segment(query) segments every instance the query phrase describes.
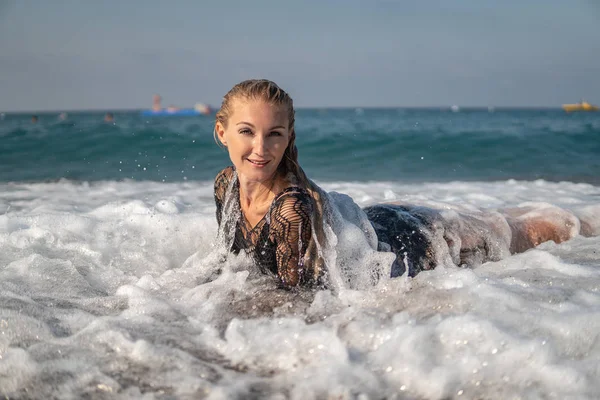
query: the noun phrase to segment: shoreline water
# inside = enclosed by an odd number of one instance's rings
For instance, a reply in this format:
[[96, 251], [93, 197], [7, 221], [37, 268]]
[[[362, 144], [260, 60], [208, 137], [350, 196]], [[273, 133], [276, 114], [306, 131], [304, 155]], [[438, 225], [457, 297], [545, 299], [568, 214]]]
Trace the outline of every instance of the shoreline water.
[[[0, 184], [0, 329], [0, 393], [15, 398], [71, 397], [160, 398], [164, 396], [222, 398], [249, 397], [319, 398], [331, 396], [346, 398], [446, 398], [567, 397], [593, 399], [600, 391], [598, 332], [600, 328], [600, 238], [578, 237], [558, 245], [550, 241], [526, 252], [468, 270], [444, 264], [411, 278], [395, 278], [364, 290], [286, 292], [277, 288], [272, 278], [254, 273], [248, 258], [232, 257], [224, 262], [215, 247], [216, 227], [212, 182], [153, 182], [143, 181], [79, 183], [63, 181], [50, 183]], [[435, 207], [458, 205], [491, 208], [509, 207], [527, 202], [548, 202], [568, 208], [599, 203], [600, 187], [585, 184], [511, 181], [506, 182], [406, 184], [395, 182], [319, 182], [325, 190], [348, 194], [360, 205], [397, 200]], [[354, 263], [353, 268], [369, 267]]]

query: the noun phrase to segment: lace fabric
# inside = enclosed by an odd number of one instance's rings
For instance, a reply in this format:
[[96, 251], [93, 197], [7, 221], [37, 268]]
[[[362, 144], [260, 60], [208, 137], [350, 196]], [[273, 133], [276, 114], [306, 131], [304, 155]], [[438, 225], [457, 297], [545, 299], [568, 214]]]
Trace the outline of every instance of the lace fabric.
[[[235, 253], [244, 250], [254, 258], [258, 266], [263, 272], [276, 274], [282, 285], [288, 287], [295, 286], [305, 281], [304, 257], [311, 237], [312, 198], [306, 190], [300, 187], [294, 186], [286, 188], [276, 196], [264, 217], [253, 227], [246, 221], [241, 212], [239, 201], [239, 183], [233, 167], [228, 167], [219, 173], [215, 180], [215, 189], [216, 215], [220, 228], [232, 229], [222, 225], [235, 226], [230, 250]], [[223, 213], [231, 210], [237, 211], [225, 217]], [[231, 202], [231, 207], [225, 206]]]

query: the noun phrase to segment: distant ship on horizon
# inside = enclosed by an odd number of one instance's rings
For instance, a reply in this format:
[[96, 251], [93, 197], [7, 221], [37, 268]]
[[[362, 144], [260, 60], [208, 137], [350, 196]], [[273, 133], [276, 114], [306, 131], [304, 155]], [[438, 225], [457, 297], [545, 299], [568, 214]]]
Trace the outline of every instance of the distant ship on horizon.
[[583, 111], [598, 111], [599, 107], [589, 103], [587, 101], [583, 100], [581, 102], [572, 104], [563, 104], [562, 107], [566, 112]]

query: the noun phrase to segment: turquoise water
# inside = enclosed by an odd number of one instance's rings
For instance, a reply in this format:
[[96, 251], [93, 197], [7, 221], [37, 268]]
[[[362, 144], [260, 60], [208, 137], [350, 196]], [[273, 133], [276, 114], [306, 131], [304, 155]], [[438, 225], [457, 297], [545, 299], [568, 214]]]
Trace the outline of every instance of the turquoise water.
[[[358, 181], [437, 182], [458, 181], [537, 180], [600, 183], [600, 113], [567, 114], [560, 110], [463, 110], [459, 112], [437, 109], [299, 109], [297, 113], [297, 142], [302, 166], [313, 179], [324, 181]], [[115, 112], [115, 123], [103, 123], [104, 112], [85, 112], [69, 113], [67, 120], [59, 121], [57, 113], [38, 114], [39, 122], [32, 125], [29, 114], [7, 114], [0, 121], [0, 182], [54, 181], [63, 178], [76, 181], [121, 180], [129, 179], [174, 182], [186, 180], [209, 180], [229, 162], [227, 154], [214, 143], [212, 135], [214, 116], [174, 117], [142, 117], [138, 111]]]

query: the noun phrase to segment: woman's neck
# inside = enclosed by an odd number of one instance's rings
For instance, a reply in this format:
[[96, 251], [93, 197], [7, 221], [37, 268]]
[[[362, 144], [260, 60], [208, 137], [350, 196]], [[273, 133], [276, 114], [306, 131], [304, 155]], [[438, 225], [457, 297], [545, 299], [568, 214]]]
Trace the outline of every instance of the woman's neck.
[[267, 180], [260, 182], [252, 181], [248, 181], [243, 178], [243, 176], [239, 176], [240, 200], [242, 207], [246, 207], [252, 204], [259, 204], [270, 203], [274, 196], [274, 189], [278, 189], [278, 173], [275, 173], [273, 177]]

